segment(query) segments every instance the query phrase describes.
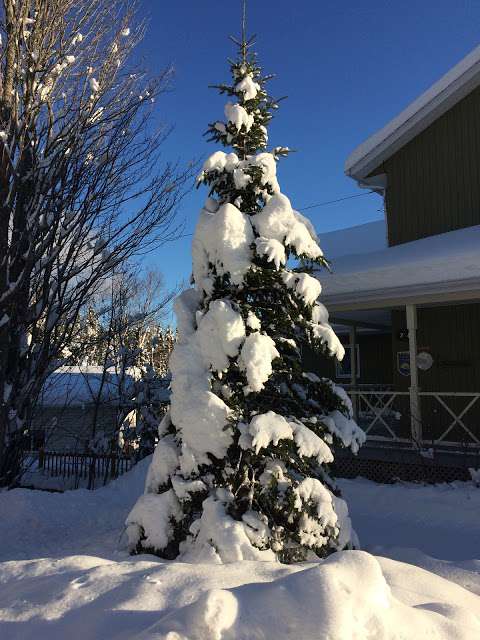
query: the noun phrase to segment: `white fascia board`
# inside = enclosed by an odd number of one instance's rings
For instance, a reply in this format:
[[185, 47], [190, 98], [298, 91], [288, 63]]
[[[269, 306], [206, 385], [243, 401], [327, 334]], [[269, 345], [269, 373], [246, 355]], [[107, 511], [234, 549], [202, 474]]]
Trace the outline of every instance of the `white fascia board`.
[[348, 157], [345, 164], [345, 173], [357, 181], [364, 178], [380, 164], [387, 159], [430, 125], [480, 84], [480, 44], [436, 83], [412, 103], [388, 124], [369, 138], [355, 149]]
[[451, 303], [472, 302], [480, 300], [480, 278], [460, 280], [439, 283], [435, 283], [384, 289], [346, 292], [346, 293], [321, 296], [320, 300], [328, 309], [331, 314], [341, 311], [349, 311], [365, 309], [389, 309], [403, 306], [407, 304], [416, 304], [420, 306], [437, 305], [447, 305]]

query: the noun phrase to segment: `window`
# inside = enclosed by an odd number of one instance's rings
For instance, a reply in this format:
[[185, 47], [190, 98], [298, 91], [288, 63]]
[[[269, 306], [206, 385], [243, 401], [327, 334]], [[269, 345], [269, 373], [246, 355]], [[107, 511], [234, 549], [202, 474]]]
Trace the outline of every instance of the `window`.
[[[335, 374], [336, 378], [347, 379], [345, 378], [351, 379], [351, 347], [347, 345], [345, 348], [345, 354], [344, 359], [340, 362], [336, 360], [335, 367]], [[356, 378], [359, 379], [360, 377], [360, 359], [359, 346], [357, 343], [356, 348]]]

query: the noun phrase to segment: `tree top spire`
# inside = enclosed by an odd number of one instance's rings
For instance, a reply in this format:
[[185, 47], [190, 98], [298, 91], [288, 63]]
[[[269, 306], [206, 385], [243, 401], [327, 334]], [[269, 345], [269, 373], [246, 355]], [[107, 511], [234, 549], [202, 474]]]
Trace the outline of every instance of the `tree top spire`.
[[248, 48], [247, 41], [246, 30], [247, 8], [247, 0], [242, 0], [242, 5], [243, 10], [242, 15], [242, 52], [243, 62], [246, 63], [247, 51], [247, 46]]
[[230, 39], [239, 47], [243, 63], [246, 64], [249, 50], [255, 41], [255, 35], [254, 35], [247, 39], [247, 0], [242, 0], [242, 20], [240, 40], [233, 36], [230, 36]]

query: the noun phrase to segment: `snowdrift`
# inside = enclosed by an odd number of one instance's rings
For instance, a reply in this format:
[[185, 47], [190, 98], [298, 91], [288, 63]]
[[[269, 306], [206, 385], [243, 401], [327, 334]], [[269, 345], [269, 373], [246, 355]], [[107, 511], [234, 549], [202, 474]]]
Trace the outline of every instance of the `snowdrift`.
[[[117, 481], [97, 491], [79, 490], [60, 494], [23, 490], [0, 492], [0, 639], [7, 640], [326, 640], [475, 640], [480, 637], [480, 561], [471, 559], [478, 550], [480, 493], [471, 483], [425, 487], [410, 484], [378, 485], [361, 479], [341, 481], [342, 488], [353, 507], [352, 516], [364, 547], [381, 555], [358, 551], [336, 552], [325, 561], [287, 566], [272, 562], [252, 561], [213, 565], [163, 562], [149, 555], [129, 557], [120, 538], [123, 522], [142, 488], [150, 460], [146, 459]], [[418, 549], [404, 549], [417, 543]]]
[[[349, 640], [386, 639], [418, 640], [422, 638], [474, 638], [480, 635], [480, 602], [478, 598], [438, 577], [431, 580], [429, 574], [419, 569], [411, 569], [400, 563], [384, 560], [379, 561], [369, 554], [359, 551], [338, 552], [320, 564], [266, 584], [250, 584], [234, 589], [218, 589], [210, 590], [193, 603], [169, 616], [140, 636], [145, 639], [184, 640], [202, 640], [206, 638], [214, 640], [250, 640], [254, 638], [321, 640]], [[393, 590], [382, 571], [382, 562], [390, 576]], [[408, 579], [402, 585], [397, 584], [399, 577]]]
[[176, 562], [151, 562], [146, 556], [133, 560], [118, 562], [85, 556], [4, 563], [0, 573], [0, 637], [6, 640], [60, 639], [145, 640], [353, 640], [471, 640], [480, 637], [480, 597], [449, 581], [419, 568], [359, 551], [337, 552], [324, 562], [289, 567], [267, 562], [244, 562], [225, 565], [192, 565]]

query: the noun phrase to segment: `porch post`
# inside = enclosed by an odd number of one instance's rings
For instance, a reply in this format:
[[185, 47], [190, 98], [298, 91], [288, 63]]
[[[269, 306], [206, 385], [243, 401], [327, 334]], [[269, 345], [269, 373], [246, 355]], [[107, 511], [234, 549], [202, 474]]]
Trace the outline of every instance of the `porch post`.
[[419, 392], [418, 379], [417, 352], [417, 307], [413, 304], [406, 304], [406, 314], [409, 344], [410, 366], [410, 403], [411, 425], [411, 435], [414, 442], [421, 446], [422, 436], [421, 411]]
[[[356, 391], [357, 387], [357, 365], [356, 346], [357, 342], [356, 329], [356, 325], [352, 325], [350, 328], [349, 337], [350, 354], [351, 364], [351, 380], [350, 382], [352, 391]], [[352, 400], [353, 414], [355, 421], [358, 421], [358, 398], [355, 392], [352, 396]]]

